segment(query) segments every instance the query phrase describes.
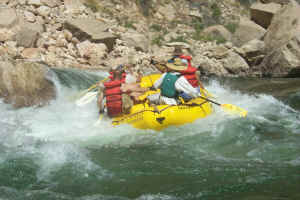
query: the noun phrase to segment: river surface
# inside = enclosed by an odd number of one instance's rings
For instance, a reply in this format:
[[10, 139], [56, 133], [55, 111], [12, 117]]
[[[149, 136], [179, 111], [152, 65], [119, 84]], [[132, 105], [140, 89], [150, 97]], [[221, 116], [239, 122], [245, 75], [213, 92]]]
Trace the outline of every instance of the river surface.
[[[0, 200], [115, 200], [119, 199], [154, 200], [300, 200], [300, 85], [300, 79], [282, 80], [233, 79], [221, 80], [212, 79], [204, 83], [209, 92], [213, 94], [216, 102], [233, 104], [248, 110], [248, 117], [242, 118], [223, 112], [218, 106], [214, 106], [215, 113], [208, 117], [180, 127], [171, 127], [159, 132], [148, 130], [138, 130], [126, 125], [112, 127], [109, 120], [103, 120], [99, 126], [94, 125], [98, 115], [95, 101], [81, 107], [76, 106], [71, 97], [82, 89], [89, 87], [98, 76], [76, 71], [55, 70], [54, 80], [57, 87], [58, 98], [42, 109], [33, 107], [15, 110], [0, 100]], [[278, 91], [278, 86], [291, 85]]]

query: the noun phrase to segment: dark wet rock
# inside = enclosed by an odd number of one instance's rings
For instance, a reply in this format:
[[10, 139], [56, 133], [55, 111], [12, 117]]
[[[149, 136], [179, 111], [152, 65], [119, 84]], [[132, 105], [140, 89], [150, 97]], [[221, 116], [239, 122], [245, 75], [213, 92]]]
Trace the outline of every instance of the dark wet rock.
[[265, 4], [259, 3], [254, 3], [251, 7], [250, 9], [251, 19], [252, 20], [259, 25], [266, 29], [268, 28], [271, 23], [272, 19], [274, 15], [281, 7], [281, 5], [280, 4], [272, 3]]
[[264, 51], [264, 42], [260, 40], [256, 39], [254, 39], [243, 45], [242, 47], [238, 48], [235, 49], [237, 53], [241, 55], [247, 62], [249, 65], [250, 66], [254, 66], [259, 65], [262, 61], [265, 55], [263, 49]]
[[16, 62], [4, 61], [0, 63], [0, 97], [4, 98], [4, 102], [11, 104], [16, 108], [24, 107], [29, 106], [42, 106], [48, 104], [50, 100], [55, 99], [56, 95], [55, 87], [52, 81], [48, 80], [47, 77], [49, 72], [47, 67], [41, 64], [36, 63], [24, 62]]

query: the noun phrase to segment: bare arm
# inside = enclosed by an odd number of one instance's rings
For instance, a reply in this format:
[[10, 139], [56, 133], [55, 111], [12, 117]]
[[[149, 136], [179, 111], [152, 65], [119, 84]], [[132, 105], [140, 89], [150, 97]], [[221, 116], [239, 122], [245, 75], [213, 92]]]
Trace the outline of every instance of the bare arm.
[[204, 89], [204, 87], [200, 79], [200, 72], [198, 71], [196, 71], [196, 77], [198, 81], [198, 83], [201, 89]]

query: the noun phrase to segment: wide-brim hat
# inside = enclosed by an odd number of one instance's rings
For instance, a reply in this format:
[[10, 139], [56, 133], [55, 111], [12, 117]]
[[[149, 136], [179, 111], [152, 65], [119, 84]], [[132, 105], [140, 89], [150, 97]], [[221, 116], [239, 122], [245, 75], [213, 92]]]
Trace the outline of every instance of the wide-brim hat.
[[188, 67], [187, 68], [186, 63], [183, 63], [180, 58], [175, 58], [174, 61], [175, 62], [169, 63], [166, 64], [167, 68], [172, 69], [170, 70], [181, 71], [186, 70]]

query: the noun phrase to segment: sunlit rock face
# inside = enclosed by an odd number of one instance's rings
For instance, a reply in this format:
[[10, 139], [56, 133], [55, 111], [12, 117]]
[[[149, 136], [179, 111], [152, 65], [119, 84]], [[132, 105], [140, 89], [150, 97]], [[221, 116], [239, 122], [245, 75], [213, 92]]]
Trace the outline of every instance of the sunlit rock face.
[[262, 66], [263, 72], [272, 76], [282, 77], [289, 76], [300, 76], [300, 37], [300, 7], [298, 3], [292, 0], [290, 3], [286, 5], [275, 15], [269, 28], [264, 39], [265, 45], [265, 53], [267, 54], [263, 61]]
[[2, 61], [0, 64], [0, 97], [4, 98], [4, 102], [11, 104], [16, 108], [26, 107], [31, 106], [42, 106], [48, 104], [50, 100], [54, 99], [56, 96], [56, 92], [55, 87], [52, 81], [47, 78], [49, 72], [47, 67], [41, 64], [36, 63], [24, 62], [20, 62]]

